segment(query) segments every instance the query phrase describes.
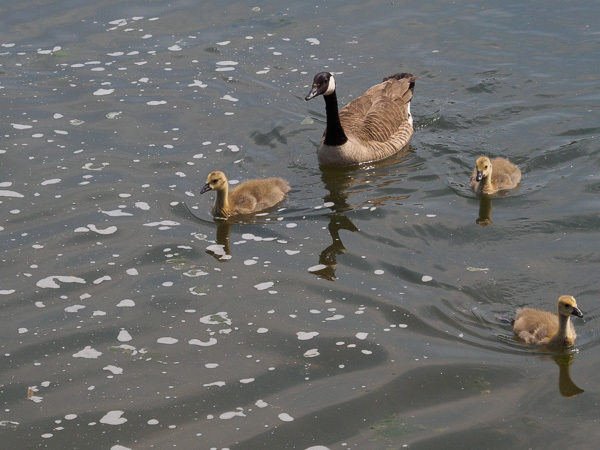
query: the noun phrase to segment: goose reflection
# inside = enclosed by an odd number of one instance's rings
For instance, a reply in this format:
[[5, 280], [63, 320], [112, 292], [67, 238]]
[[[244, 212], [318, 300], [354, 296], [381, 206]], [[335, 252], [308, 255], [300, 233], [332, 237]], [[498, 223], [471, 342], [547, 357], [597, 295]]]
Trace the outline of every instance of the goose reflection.
[[[404, 200], [410, 195], [396, 196], [387, 196], [368, 200], [362, 204], [350, 204], [349, 196], [359, 193], [372, 191], [372, 186], [381, 187], [397, 182], [400, 175], [407, 168], [397, 165], [404, 160], [411, 147], [407, 147], [406, 153], [402, 153], [386, 160], [354, 168], [322, 168], [321, 180], [328, 192], [324, 197], [324, 203], [333, 211], [327, 215], [329, 219], [328, 230], [333, 242], [319, 254], [319, 264], [310, 272], [322, 278], [332, 281], [336, 279], [337, 257], [347, 252], [340, 236], [340, 230], [346, 230], [352, 232], [358, 231], [358, 229], [347, 216], [345, 212], [362, 207], [366, 204], [380, 206], [393, 201]], [[397, 172], [398, 178], [394, 176]]]

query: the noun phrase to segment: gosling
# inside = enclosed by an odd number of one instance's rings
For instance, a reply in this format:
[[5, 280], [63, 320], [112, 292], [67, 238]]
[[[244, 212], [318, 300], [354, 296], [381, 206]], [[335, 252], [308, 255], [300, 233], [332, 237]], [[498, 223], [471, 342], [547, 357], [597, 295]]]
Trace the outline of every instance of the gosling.
[[517, 315], [513, 325], [514, 333], [528, 344], [544, 346], [548, 348], [556, 348], [573, 346], [576, 338], [576, 333], [569, 317], [572, 315], [582, 318], [584, 314], [578, 309], [575, 297], [564, 295], [558, 299], [557, 311], [559, 317], [551, 312], [528, 308], [522, 308], [517, 311]]
[[212, 212], [215, 217], [226, 218], [236, 215], [244, 215], [256, 213], [274, 206], [284, 200], [285, 196], [291, 190], [288, 182], [281, 178], [253, 179], [242, 183], [229, 191], [229, 184], [225, 174], [221, 171], [214, 171], [208, 175], [206, 183], [200, 192], [202, 194], [208, 191], [212, 190], [216, 191], [216, 197]]
[[521, 170], [507, 159], [503, 158], [496, 158], [491, 161], [488, 157], [482, 156], [477, 159], [476, 166], [470, 179], [469, 186], [478, 194], [490, 195], [502, 190], [507, 190], [516, 188], [519, 184], [521, 180]]

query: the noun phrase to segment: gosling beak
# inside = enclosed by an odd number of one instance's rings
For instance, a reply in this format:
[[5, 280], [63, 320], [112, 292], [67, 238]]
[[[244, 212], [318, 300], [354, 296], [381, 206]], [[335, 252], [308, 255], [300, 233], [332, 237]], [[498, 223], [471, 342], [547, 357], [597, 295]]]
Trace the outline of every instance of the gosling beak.
[[212, 190], [212, 189], [208, 183], [206, 183], [203, 187], [200, 192], [202, 194], [208, 191]]
[[314, 85], [308, 95], [305, 98], [306, 102], [307, 101], [313, 98], [318, 95], [318, 86]]
[[577, 307], [573, 307], [571, 314], [578, 317], [583, 318], [583, 314]]
[[482, 171], [477, 171], [476, 177], [476, 181], [478, 182], [482, 180], [483, 175]]

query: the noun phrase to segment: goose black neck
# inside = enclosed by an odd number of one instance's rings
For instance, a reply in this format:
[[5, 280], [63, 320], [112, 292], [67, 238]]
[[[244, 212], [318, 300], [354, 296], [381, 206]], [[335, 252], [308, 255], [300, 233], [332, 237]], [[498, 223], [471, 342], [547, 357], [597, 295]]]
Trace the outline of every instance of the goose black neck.
[[324, 95], [326, 107], [327, 126], [325, 132], [325, 137], [324, 144], [331, 146], [338, 146], [342, 145], [348, 141], [348, 139], [342, 127], [339, 115], [337, 97], [335, 90], [332, 94]]

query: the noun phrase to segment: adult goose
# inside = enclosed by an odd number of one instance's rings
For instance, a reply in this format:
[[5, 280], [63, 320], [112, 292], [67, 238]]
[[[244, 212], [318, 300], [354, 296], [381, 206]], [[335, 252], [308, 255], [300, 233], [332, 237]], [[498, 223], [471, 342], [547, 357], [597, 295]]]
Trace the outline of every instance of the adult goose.
[[517, 310], [517, 315], [513, 325], [514, 333], [520, 338], [528, 344], [544, 346], [548, 348], [556, 348], [573, 346], [576, 338], [576, 333], [570, 319], [571, 314], [578, 317], [583, 317], [582, 312], [578, 309], [575, 297], [564, 295], [558, 299], [557, 309], [558, 315], [545, 311], [529, 308], [524, 308]]
[[321, 71], [314, 78], [312, 87], [305, 99], [307, 101], [319, 95], [323, 95], [326, 107], [327, 125], [318, 149], [318, 159], [320, 164], [332, 166], [345, 166], [381, 160], [392, 155], [408, 144], [413, 132], [413, 120], [410, 110], [410, 103], [413, 95], [416, 77], [409, 73], [400, 73], [384, 78], [383, 82], [372, 87], [338, 111], [335, 77], [330, 73]]
[[216, 196], [213, 208], [213, 215], [217, 217], [224, 218], [236, 215], [253, 214], [269, 208], [279, 203], [283, 200], [290, 189], [288, 182], [281, 178], [253, 179], [242, 183], [230, 190], [228, 181], [224, 172], [220, 171], [213, 171], [208, 175], [206, 183], [201, 190], [201, 194], [211, 190], [216, 191]]
[[518, 166], [517, 166], [505, 158], [496, 158], [492, 160], [485, 156], [482, 156], [477, 159], [475, 168], [469, 182], [470, 187], [478, 194], [490, 195], [502, 190], [507, 190], [516, 188], [519, 184], [521, 180], [521, 172]]

